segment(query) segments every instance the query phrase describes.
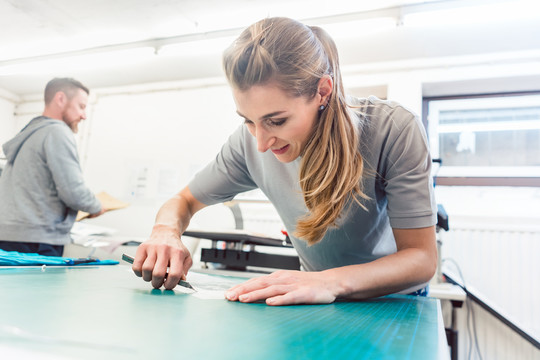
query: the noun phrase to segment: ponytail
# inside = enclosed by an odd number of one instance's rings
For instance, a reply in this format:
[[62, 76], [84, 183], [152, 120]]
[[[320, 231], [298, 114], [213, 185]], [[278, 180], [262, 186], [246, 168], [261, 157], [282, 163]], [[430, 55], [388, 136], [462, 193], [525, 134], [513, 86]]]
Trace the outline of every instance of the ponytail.
[[327, 105], [322, 112], [303, 151], [299, 177], [299, 181], [305, 203], [309, 211], [307, 215], [298, 220], [294, 235], [305, 240], [311, 245], [321, 240], [329, 228], [337, 226], [352, 200], [363, 206], [360, 199], [369, 199], [362, 191], [363, 160], [359, 150], [359, 134], [346, 103], [339, 65], [338, 53], [334, 42], [325, 31], [317, 27], [308, 27], [296, 21], [285, 18], [268, 18], [254, 24], [243, 32], [237, 40], [224, 52], [223, 63], [225, 72], [230, 84], [240, 90], [246, 90], [255, 85], [261, 85], [273, 81], [292, 96], [312, 99], [317, 93], [320, 79], [327, 75], [332, 78], [332, 91]]

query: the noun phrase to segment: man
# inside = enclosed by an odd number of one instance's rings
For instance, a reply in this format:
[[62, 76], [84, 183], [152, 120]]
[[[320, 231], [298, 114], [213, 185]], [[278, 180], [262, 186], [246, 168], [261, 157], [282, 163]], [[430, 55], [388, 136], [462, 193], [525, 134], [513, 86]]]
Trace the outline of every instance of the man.
[[45, 108], [42, 115], [33, 119], [12, 139], [3, 145], [3, 150], [8, 160], [0, 177], [0, 250], [38, 253], [42, 255], [62, 256], [64, 245], [70, 242], [70, 231], [74, 223], [77, 212], [81, 210], [90, 213], [93, 218], [105, 212], [100, 202], [89, 189], [85, 186], [79, 162], [74, 133], [78, 132], [78, 124], [86, 118], [85, 110], [88, 102], [89, 90], [78, 81], [70, 78], [55, 78], [48, 83], [45, 89]]

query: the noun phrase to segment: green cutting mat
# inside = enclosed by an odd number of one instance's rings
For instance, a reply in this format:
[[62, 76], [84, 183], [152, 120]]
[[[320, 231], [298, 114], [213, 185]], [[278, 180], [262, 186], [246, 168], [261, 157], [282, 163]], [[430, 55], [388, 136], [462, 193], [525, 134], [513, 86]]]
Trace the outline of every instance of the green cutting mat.
[[152, 290], [150, 285], [135, 277], [127, 265], [102, 267], [47, 268], [44, 272], [39, 268], [0, 268], [0, 344], [79, 359], [109, 358], [120, 359], [240, 359], [435, 359], [438, 353], [437, 301], [433, 299], [404, 296], [394, 296], [359, 302], [339, 302], [327, 305], [314, 305], [270, 307], [262, 303], [244, 304], [222, 300], [205, 300], [177, 291]]

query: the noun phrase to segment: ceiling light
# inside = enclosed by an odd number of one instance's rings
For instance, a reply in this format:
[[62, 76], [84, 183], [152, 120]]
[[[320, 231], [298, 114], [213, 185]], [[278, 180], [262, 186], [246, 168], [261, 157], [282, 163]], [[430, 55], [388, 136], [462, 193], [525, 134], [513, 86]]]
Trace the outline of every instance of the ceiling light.
[[147, 60], [155, 55], [153, 47], [142, 47], [132, 49], [74, 55], [58, 57], [45, 57], [41, 59], [37, 58], [19, 62], [13, 61], [0, 66], [0, 76], [27, 74], [47, 74], [68, 73], [82, 70], [107, 68], [122, 65], [126, 65], [138, 63]]
[[189, 56], [221, 54], [236, 38], [235, 36], [226, 36], [217, 38], [183, 42], [165, 45], [158, 49], [157, 53], [160, 57], [162, 56], [166, 57], [173, 56]]
[[537, 1], [525, 0], [521, 1], [509, 1], [482, 5], [466, 6], [438, 10], [424, 11], [415, 13], [405, 14], [403, 20], [403, 25], [409, 27], [447, 26], [466, 25], [476, 25], [490, 23], [517, 21], [536, 18], [539, 10], [539, 5]]
[[359, 20], [319, 25], [331, 35], [334, 39], [355, 38], [359, 37], [359, 35], [366, 36], [379, 32], [395, 29], [397, 25], [397, 19], [390, 17], [382, 17], [378, 18], [366, 19]]

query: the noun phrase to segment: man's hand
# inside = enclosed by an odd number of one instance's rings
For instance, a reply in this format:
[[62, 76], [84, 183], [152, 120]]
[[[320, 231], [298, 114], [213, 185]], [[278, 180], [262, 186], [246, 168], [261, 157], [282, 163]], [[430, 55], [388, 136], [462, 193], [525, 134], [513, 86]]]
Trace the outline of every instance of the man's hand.
[[103, 214], [107, 211], [109, 210], [105, 208], [103, 207], [102, 207], [99, 212], [88, 215], [88, 218], [94, 218], [99, 216]]

